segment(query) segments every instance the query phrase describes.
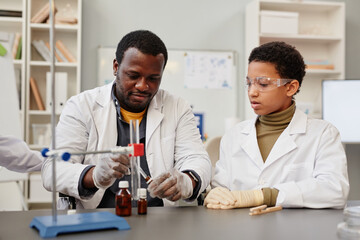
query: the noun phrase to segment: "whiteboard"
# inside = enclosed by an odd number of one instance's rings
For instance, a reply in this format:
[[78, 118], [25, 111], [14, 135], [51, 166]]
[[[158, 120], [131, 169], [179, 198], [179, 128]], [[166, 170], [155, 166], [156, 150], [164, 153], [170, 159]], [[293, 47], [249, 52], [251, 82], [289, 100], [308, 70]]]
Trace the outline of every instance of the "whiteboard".
[[[181, 97], [188, 101], [193, 108], [194, 113], [199, 114], [203, 114], [203, 132], [207, 134], [209, 138], [225, 135], [225, 121], [230, 118], [232, 119], [237, 117], [238, 101], [238, 88], [236, 79], [235, 54], [233, 51], [208, 51], [186, 50], [169, 50], [168, 52], [168, 61], [164, 71], [160, 88], [168, 91], [173, 94]], [[107, 83], [110, 79], [114, 79], [112, 68], [112, 62], [115, 56], [116, 47], [99, 47], [98, 52], [98, 82], [99, 86]], [[215, 60], [218, 64], [211, 65]], [[192, 60], [189, 66], [189, 56]], [[199, 81], [196, 83], [191, 83], [191, 81]], [[221, 77], [225, 77], [223, 81]]]
[[342, 142], [347, 143], [360, 143], [360, 109], [358, 105], [360, 102], [360, 98], [359, 94], [360, 90], [360, 80], [324, 80], [322, 84], [322, 103], [323, 119], [328, 121], [334, 125], [338, 129], [340, 133]]
[[109, 83], [113, 81], [114, 80], [113, 67], [113, 61], [116, 57], [115, 55], [116, 51], [116, 47], [98, 47], [98, 53], [97, 51], [98, 57], [98, 78], [97, 83], [98, 81], [98, 86], [101, 86]]
[[[204, 133], [207, 133], [208, 137], [211, 138], [224, 135], [225, 131], [225, 120], [229, 118], [237, 117], [237, 105], [238, 101], [237, 96], [236, 69], [234, 52], [228, 51], [207, 51], [173, 50], [168, 50], [168, 62], [162, 77], [161, 88], [167, 90], [171, 93], [180, 96], [186, 100], [192, 105], [194, 113], [203, 113], [204, 123]], [[227, 87], [221, 88], [190, 88], [186, 87], [186, 58], [189, 53], [204, 54], [212, 56], [215, 58], [219, 54], [224, 54], [230, 56], [231, 60], [231, 88]], [[215, 69], [203, 68], [202, 70], [211, 71]], [[215, 75], [216, 71], [212, 74]]]

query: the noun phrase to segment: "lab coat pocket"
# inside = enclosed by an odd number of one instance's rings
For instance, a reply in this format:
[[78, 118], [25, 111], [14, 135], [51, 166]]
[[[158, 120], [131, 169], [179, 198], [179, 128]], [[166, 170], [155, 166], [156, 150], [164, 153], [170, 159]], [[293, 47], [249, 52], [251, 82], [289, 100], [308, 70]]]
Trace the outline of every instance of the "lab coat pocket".
[[298, 163], [294, 164], [291, 164], [283, 167], [281, 182], [299, 181], [307, 178], [312, 176], [311, 163]]
[[161, 144], [162, 156], [163, 160], [166, 170], [170, 170], [174, 165], [174, 156], [175, 138], [175, 133], [173, 134], [165, 137], [161, 139]]

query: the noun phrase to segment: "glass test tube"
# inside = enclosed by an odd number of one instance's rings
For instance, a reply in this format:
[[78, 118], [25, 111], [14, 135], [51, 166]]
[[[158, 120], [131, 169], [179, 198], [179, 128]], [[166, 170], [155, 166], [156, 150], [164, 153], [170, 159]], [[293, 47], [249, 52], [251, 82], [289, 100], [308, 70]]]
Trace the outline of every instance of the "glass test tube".
[[[140, 157], [131, 156], [130, 158], [131, 176], [131, 190], [132, 196], [134, 200], [138, 200], [138, 188], [141, 188], [141, 183], [139, 167], [140, 167]], [[130, 142], [131, 144], [135, 143], [139, 143], [139, 121], [130, 120]]]

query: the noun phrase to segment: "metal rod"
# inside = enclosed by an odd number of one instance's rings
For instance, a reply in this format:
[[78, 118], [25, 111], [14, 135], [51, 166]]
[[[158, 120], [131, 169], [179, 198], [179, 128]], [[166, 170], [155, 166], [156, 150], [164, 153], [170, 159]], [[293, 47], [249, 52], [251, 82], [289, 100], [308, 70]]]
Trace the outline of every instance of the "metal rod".
[[120, 150], [113, 149], [111, 150], [103, 150], [95, 151], [79, 152], [72, 152], [69, 154], [74, 155], [82, 155], [93, 154], [110, 153], [121, 153], [125, 154], [127, 153], [131, 153], [132, 149], [132, 147], [122, 147], [122, 149]]
[[129, 126], [130, 130], [130, 144], [133, 144], [134, 143], [133, 138], [133, 120], [130, 120]]
[[[50, 45], [50, 59], [51, 93], [51, 99], [52, 104], [51, 113], [52, 138], [52, 149], [56, 149], [56, 145], [55, 128], [56, 124], [55, 105], [55, 70], [54, 61], [55, 63], [54, 54], [54, 41], [55, 37], [54, 26], [54, 21], [55, 5], [54, 0], [49, 0], [49, 7], [50, 25], [50, 29], [49, 33], [50, 33], [49, 39]], [[53, 187], [52, 198], [52, 209], [53, 221], [57, 223], [57, 218], [56, 195], [56, 159], [54, 156], [52, 159], [52, 183]]]
[[93, 154], [108, 153], [112, 153], [112, 151], [110, 150], [102, 150], [100, 151], [95, 151], [79, 152], [71, 152], [71, 155], [82, 155]]
[[[137, 165], [137, 169], [138, 171], [136, 172], [138, 181], [138, 187], [141, 188], [141, 179], [140, 174], [142, 169], [141, 168], [140, 161], [140, 157], [138, 156], [136, 157]], [[135, 122], [136, 136], [136, 142], [138, 145], [140, 140], [139, 135], [140, 134], [139, 127], [139, 121], [137, 118]]]

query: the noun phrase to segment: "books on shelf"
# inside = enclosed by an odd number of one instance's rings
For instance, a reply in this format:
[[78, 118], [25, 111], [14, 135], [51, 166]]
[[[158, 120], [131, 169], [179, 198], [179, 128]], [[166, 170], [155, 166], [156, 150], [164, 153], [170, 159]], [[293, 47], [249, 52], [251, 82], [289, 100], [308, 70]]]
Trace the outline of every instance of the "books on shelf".
[[62, 24], [77, 24], [78, 22], [77, 18], [75, 17], [69, 17], [59, 16], [55, 15], [55, 23]]
[[0, 16], [7, 17], [22, 17], [22, 11], [8, 10], [0, 9]]
[[60, 56], [58, 57], [62, 60], [60, 61], [59, 59], [59, 62], [69, 62], [57, 47], [55, 45], [55, 55]]
[[14, 59], [21, 59], [22, 49], [22, 38], [21, 35], [18, 43], [18, 46], [16, 51], [16, 55]]
[[[66, 17], [55, 15], [55, 19], [54, 23], [57, 24], [68, 24], [72, 25], [77, 24], [78, 21], [76, 17]], [[51, 22], [50, 21], [49, 17], [46, 22], [47, 23]]]
[[324, 69], [331, 70], [335, 69], [334, 64], [331, 64], [329, 60], [325, 60], [319, 59], [321, 60], [305, 60], [306, 68], [309, 69]]
[[[31, 22], [34, 23], [42, 23], [46, 22], [46, 21], [49, 17], [50, 8], [50, 4], [48, 3], [47, 3], [39, 10], [35, 14], [31, 19]], [[57, 10], [55, 7], [55, 12], [56, 14]]]
[[50, 53], [45, 44], [43, 40], [34, 40], [33, 39], [32, 44], [37, 51], [40, 55], [45, 61], [50, 61]]
[[[62, 42], [61, 40], [58, 40], [55, 45], [55, 61], [58, 62], [76, 62], [76, 60], [70, 52], [65, 46]], [[50, 45], [47, 41], [46, 43], [42, 40], [34, 40], [33, 39], [32, 44], [37, 51], [40, 55], [45, 61], [50, 61]]]
[[307, 67], [307, 69], [321, 69], [334, 70], [335, 68], [333, 64], [330, 64], [326, 65], [306, 65]]
[[[56, 114], [60, 114], [64, 106], [67, 99], [68, 76], [67, 72], [55, 72], [55, 92], [56, 90], [55, 99], [55, 110]], [[52, 106], [51, 91], [51, 73], [47, 71], [46, 76], [46, 109], [50, 111]]]
[[[73, 14], [74, 10], [70, 7], [72, 6], [68, 6], [68, 7], [63, 9], [59, 15], [56, 7], [55, 10], [55, 24], [77, 24], [78, 20], [74, 13]], [[33, 23], [48, 23], [49, 21], [49, 14], [50, 8], [49, 3], [46, 3], [43, 7], [36, 12], [31, 19], [32, 24]]]
[[56, 43], [56, 48], [60, 49], [59, 50], [69, 62], [76, 62], [76, 59], [75, 58], [71, 53], [66, 47], [61, 40], [57, 40]]
[[31, 92], [33, 95], [35, 99], [36, 104], [38, 108], [38, 110], [40, 110], [44, 111], [45, 109], [45, 108], [39, 89], [36, 80], [32, 77], [30, 77], [30, 86]]
[[22, 86], [21, 82], [21, 78], [22, 74], [21, 69], [17, 68], [14, 69], [15, 75], [15, 77], [18, 94], [19, 100], [19, 109], [22, 109], [21, 102], [22, 98], [22, 94], [21, 93], [22, 91], [21, 84]]
[[[63, 60], [60, 56], [56, 50], [56, 46], [55, 49], [55, 53], [54, 54], [56, 58], [57, 63], [58, 62], [63, 62]], [[50, 54], [50, 46], [49, 42], [46, 42], [45, 44], [47, 48], [48, 52], [49, 50], [49, 56]]]
[[13, 39], [12, 49], [12, 53], [13, 59], [21, 59], [22, 40], [22, 36], [21, 33], [15, 33], [13, 38], [14, 40]]

